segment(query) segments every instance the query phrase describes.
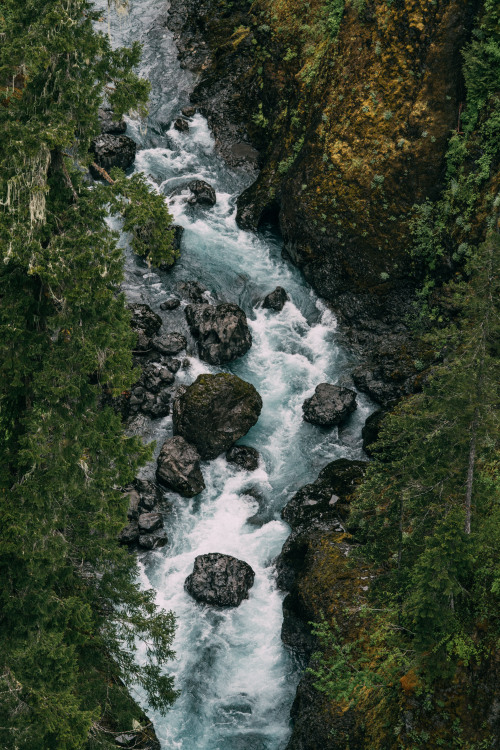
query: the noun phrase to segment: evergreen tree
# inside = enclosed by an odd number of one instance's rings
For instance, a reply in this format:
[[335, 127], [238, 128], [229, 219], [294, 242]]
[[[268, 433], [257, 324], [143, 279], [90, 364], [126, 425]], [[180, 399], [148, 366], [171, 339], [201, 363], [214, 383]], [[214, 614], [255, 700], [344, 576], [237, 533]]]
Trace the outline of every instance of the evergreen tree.
[[[81, 748], [105, 738], [105, 727], [119, 715], [123, 730], [130, 729], [126, 685], [142, 684], [152, 705], [163, 711], [175, 697], [171, 678], [164, 674], [163, 665], [171, 656], [174, 616], [156, 608], [152, 592], [142, 591], [136, 581], [136, 560], [117, 545], [117, 533], [126, 520], [126, 505], [119, 488], [127, 485], [152, 452], [139, 439], [125, 436], [118, 415], [101, 405], [103, 389], [114, 395], [128, 388], [135, 378], [131, 358], [134, 339], [120, 286], [123, 270], [122, 254], [105, 222], [108, 204], [117, 205], [119, 186], [126, 201], [125, 219], [142, 243], [136, 247], [141, 254], [152, 253], [154, 261], [172, 261], [168, 229], [172, 220], [161, 198], [152, 194], [141, 176], [112, 187], [89, 188], [84, 179], [91, 139], [98, 133], [97, 110], [105, 93], [116, 115], [145, 106], [149, 86], [133, 73], [141, 48], [111, 50], [108, 38], [93, 28], [97, 15], [88, 0], [4, 0], [0, 13], [0, 243], [0, 490], [1, 494], [0, 551], [0, 747], [37, 749]], [[146, 642], [147, 662], [140, 667], [133, 655], [137, 639]], [[151, 228], [151, 219], [167, 232], [160, 239]]]

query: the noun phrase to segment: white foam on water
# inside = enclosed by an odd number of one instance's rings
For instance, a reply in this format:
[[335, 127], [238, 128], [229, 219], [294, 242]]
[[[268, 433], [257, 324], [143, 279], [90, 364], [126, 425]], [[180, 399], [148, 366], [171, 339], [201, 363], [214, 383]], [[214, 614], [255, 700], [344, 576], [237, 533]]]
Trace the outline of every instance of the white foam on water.
[[[282, 594], [276, 588], [273, 561], [290, 531], [280, 518], [280, 510], [299, 487], [313, 480], [328, 462], [340, 457], [362, 458], [360, 431], [364, 420], [373, 408], [367, 398], [358, 395], [358, 409], [342, 431], [320, 429], [303, 421], [302, 404], [320, 382], [347, 383], [351, 366], [348, 354], [336, 344], [336, 317], [312, 291], [296, 269], [281, 259], [281, 240], [272, 232], [256, 235], [241, 230], [236, 224], [235, 197], [249, 184], [250, 176], [228, 170], [214, 152], [214, 141], [205, 119], [197, 113], [190, 121], [189, 133], [179, 133], [171, 124], [187, 101], [189, 74], [180, 71], [174, 40], [163, 28], [164, 0], [145, 0], [131, 4], [131, 15], [120, 24], [111, 23], [114, 44], [140, 39], [144, 44], [142, 69], [151, 75], [154, 117], [146, 133], [131, 119], [129, 130], [140, 143], [134, 168], [145, 173], [159, 192], [165, 195], [175, 222], [184, 227], [183, 253], [170, 275], [158, 274], [127, 254], [124, 288], [130, 300], [145, 302], [157, 310], [167, 291], [176, 291], [179, 281], [198, 279], [222, 299], [236, 302], [246, 311], [254, 343], [248, 353], [225, 368], [255, 385], [264, 403], [259, 421], [240, 442], [257, 447], [262, 457], [256, 471], [243, 471], [221, 458], [201, 464], [207, 488], [196, 498], [186, 499], [172, 493], [167, 494], [173, 509], [167, 521], [168, 545], [163, 549], [140, 554], [141, 585], [155, 588], [158, 604], [177, 613], [178, 623], [175, 641], [176, 658], [169, 666], [181, 695], [165, 718], [147, 707], [164, 750], [283, 750], [290, 735], [289, 713], [299, 675], [295, 662], [281, 644]], [[195, 556], [209, 552], [228, 553], [251, 564], [256, 578], [248, 598], [236, 609], [218, 609], [196, 603], [184, 589], [185, 578], [191, 573]], [[188, 181], [203, 178], [215, 187], [218, 201], [212, 209], [188, 206]], [[142, 436], [156, 440], [156, 456], [164, 440], [172, 434], [172, 418], [144, 421]], [[177, 383], [188, 385], [200, 374], [221, 371], [190, 355], [190, 368], [177, 372]], [[262, 308], [262, 298], [278, 285], [284, 287], [290, 297], [280, 312]], [[113, 218], [110, 225], [120, 229], [121, 223]], [[97, 5], [105, 8], [107, 0], [98, 0]], [[154, 464], [144, 471], [154, 474]]]

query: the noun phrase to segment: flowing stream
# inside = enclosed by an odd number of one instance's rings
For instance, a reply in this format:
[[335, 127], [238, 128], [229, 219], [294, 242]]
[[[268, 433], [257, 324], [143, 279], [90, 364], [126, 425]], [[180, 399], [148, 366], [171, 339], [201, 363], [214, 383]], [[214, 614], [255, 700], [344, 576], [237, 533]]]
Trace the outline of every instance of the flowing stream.
[[[130, 117], [127, 131], [139, 144], [135, 168], [146, 173], [167, 197], [176, 222], [185, 227], [181, 258], [171, 273], [156, 272], [126, 250], [125, 292], [130, 301], [148, 303], [172, 331], [183, 316], [183, 305], [174, 312], [161, 312], [158, 305], [185, 280], [199, 280], [220, 300], [235, 302], [246, 311], [254, 340], [250, 352], [225, 368], [255, 385], [264, 400], [259, 423], [239, 442], [257, 447], [262, 458], [258, 469], [252, 472], [237, 469], [222, 457], [202, 465], [207, 489], [191, 501], [167, 492], [174, 509], [167, 522], [169, 544], [161, 550], [139, 554], [143, 585], [156, 589], [158, 604], [177, 613], [176, 658], [169, 666], [181, 695], [165, 718], [147, 708], [163, 748], [183, 750], [282, 750], [290, 737], [289, 713], [300, 674], [300, 666], [281, 644], [282, 594], [276, 589], [273, 564], [290, 530], [280, 518], [280, 511], [298, 488], [311, 481], [328, 462], [340, 457], [362, 458], [361, 427], [373, 407], [365, 397], [358, 395], [358, 408], [345, 428], [325, 430], [302, 421], [302, 404], [320, 381], [351, 385], [352, 356], [337, 344], [335, 317], [302, 278], [299, 271], [281, 258], [281, 239], [270, 226], [257, 235], [240, 230], [235, 223], [236, 197], [256, 176], [229, 169], [216, 153], [205, 118], [195, 114], [188, 133], [179, 133], [169, 124], [188, 103], [193, 76], [180, 68], [174, 41], [165, 24], [168, 4], [163, 0], [132, 0], [127, 14], [107, 13], [107, 0], [95, 3], [103, 12], [102, 30], [109, 30], [114, 46], [140, 40], [144, 46], [140, 72], [152, 82], [151, 108], [147, 127]], [[249, 562], [257, 576], [249, 597], [237, 609], [219, 610], [195, 603], [182, 587], [197, 555], [210, 552], [227, 553]], [[185, 184], [196, 177], [208, 181], [217, 191], [217, 205], [211, 209], [187, 206]], [[156, 439], [157, 452], [172, 432], [171, 416], [156, 421], [144, 420], [141, 431], [146, 440]], [[260, 307], [261, 299], [278, 285], [285, 287], [290, 298], [280, 313]], [[179, 371], [178, 381], [190, 384], [200, 373], [221, 371], [191, 356], [191, 368]], [[144, 477], [154, 477], [155, 463], [145, 469]]]

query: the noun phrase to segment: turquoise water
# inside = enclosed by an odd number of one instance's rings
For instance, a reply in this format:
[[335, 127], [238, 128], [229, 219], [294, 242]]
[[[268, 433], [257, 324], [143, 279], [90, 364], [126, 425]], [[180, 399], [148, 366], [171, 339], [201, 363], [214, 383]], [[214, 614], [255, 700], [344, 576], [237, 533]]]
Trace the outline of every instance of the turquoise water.
[[[109, 27], [115, 45], [139, 39], [144, 43], [142, 72], [153, 84], [149, 123], [128, 120], [128, 133], [141, 144], [135, 164], [165, 196], [176, 221], [185, 228], [181, 259], [170, 274], [156, 272], [127, 252], [125, 290], [130, 300], [148, 303], [174, 329], [184, 310], [163, 314], [158, 306], [181, 281], [197, 279], [221, 300], [238, 303], [247, 313], [253, 337], [252, 349], [244, 356], [226, 368], [255, 385], [264, 400], [260, 420], [241, 442], [258, 448], [262, 460], [256, 472], [238, 471], [221, 457], [202, 466], [207, 489], [191, 501], [168, 492], [174, 510], [168, 521], [169, 544], [164, 549], [140, 555], [143, 584], [156, 590], [158, 603], [177, 614], [176, 659], [171, 667], [182, 695], [165, 718], [150, 712], [163, 748], [183, 750], [279, 750], [286, 746], [290, 733], [289, 714], [301, 668], [280, 641], [282, 595], [275, 587], [273, 561], [290, 531], [278, 513], [297, 489], [315, 478], [326, 463], [339, 457], [362, 458], [361, 427], [373, 407], [364, 396], [358, 395], [358, 408], [343, 431], [321, 429], [302, 421], [302, 404], [318, 383], [326, 381], [351, 386], [352, 356], [337, 343], [335, 318], [294, 267], [281, 258], [281, 238], [271, 226], [257, 235], [240, 230], [235, 223], [235, 198], [255, 176], [228, 169], [214, 151], [214, 142], [202, 115], [193, 117], [189, 133], [182, 134], [168, 126], [187, 102], [193, 76], [179, 68], [174, 41], [165, 26], [166, 3], [159, 0], [132, 0], [128, 15], [111, 16]], [[249, 562], [257, 576], [249, 598], [235, 610], [216, 610], [195, 603], [183, 589], [184, 579], [191, 572], [195, 555], [210, 552], [228, 553]], [[188, 207], [186, 183], [195, 178], [207, 180], [217, 190], [217, 204], [212, 210]], [[171, 417], [153, 422], [143, 420], [137, 427], [146, 439], [156, 439], [158, 452], [164, 440], [172, 434]], [[261, 308], [261, 299], [278, 285], [285, 287], [291, 299], [280, 313]], [[221, 371], [192, 357], [190, 370], [179, 373], [179, 380], [189, 384], [199, 373]], [[145, 469], [144, 476], [154, 475], [154, 464]]]

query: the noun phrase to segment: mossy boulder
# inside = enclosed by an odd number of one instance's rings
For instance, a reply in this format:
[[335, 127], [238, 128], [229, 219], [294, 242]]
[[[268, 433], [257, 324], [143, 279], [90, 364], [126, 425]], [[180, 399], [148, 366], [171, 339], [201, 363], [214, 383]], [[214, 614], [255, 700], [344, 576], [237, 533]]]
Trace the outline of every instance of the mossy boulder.
[[195, 446], [202, 459], [213, 459], [231, 447], [239, 438], [243, 437], [257, 421], [262, 408], [262, 400], [254, 386], [231, 374], [221, 373], [216, 375], [206, 374], [200, 375], [193, 384], [184, 389], [180, 389], [173, 405], [173, 426], [175, 435], [179, 435]]
[[350, 499], [357, 485], [362, 478], [368, 462], [354, 461], [342, 458], [329, 463], [320, 473], [316, 480], [300, 489], [283, 509], [281, 515], [284, 520], [294, 529], [314, 521], [328, 521], [338, 518], [344, 522], [348, 516]]

